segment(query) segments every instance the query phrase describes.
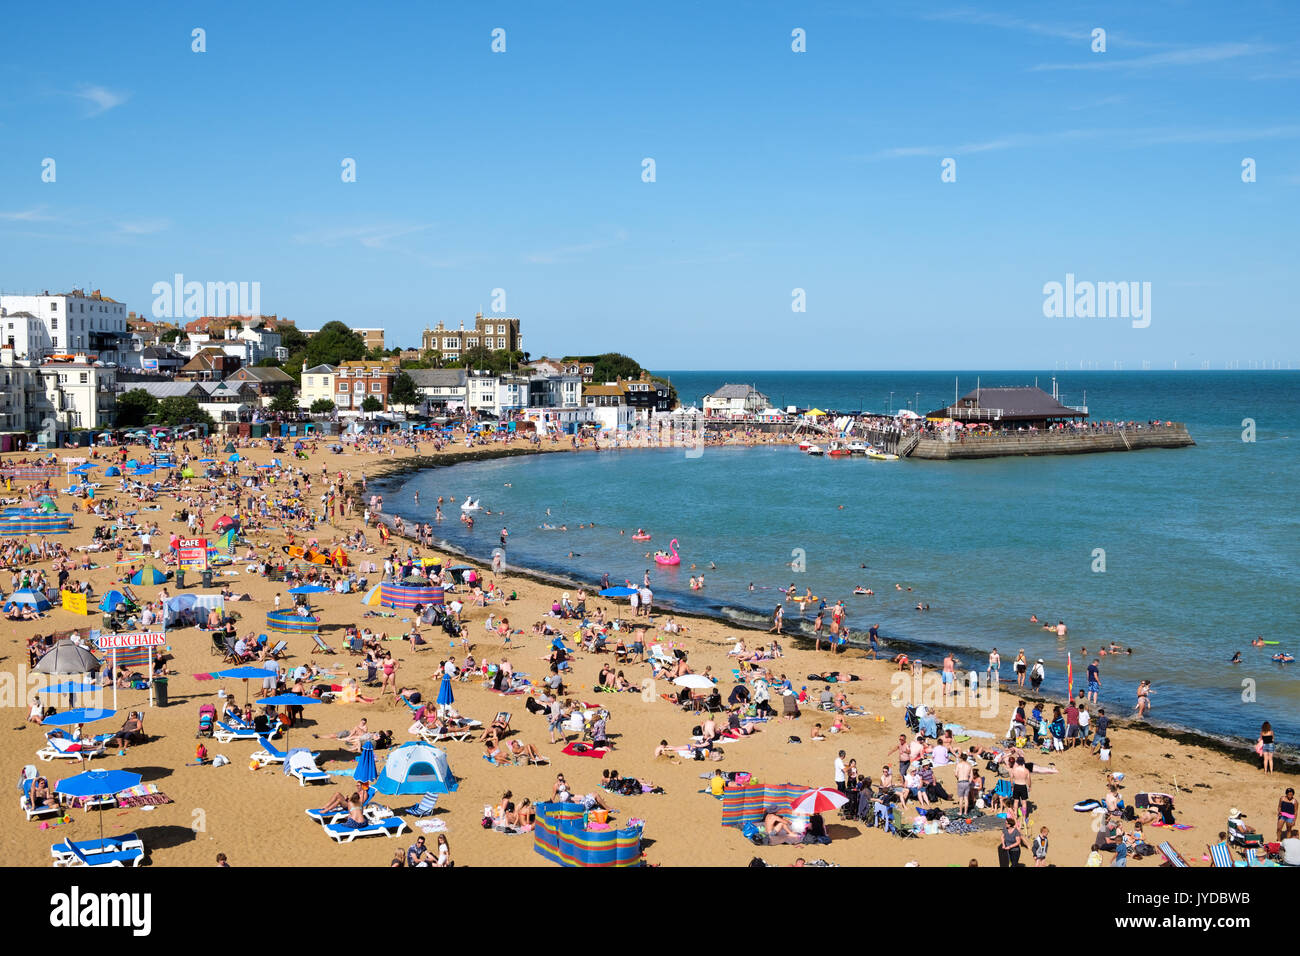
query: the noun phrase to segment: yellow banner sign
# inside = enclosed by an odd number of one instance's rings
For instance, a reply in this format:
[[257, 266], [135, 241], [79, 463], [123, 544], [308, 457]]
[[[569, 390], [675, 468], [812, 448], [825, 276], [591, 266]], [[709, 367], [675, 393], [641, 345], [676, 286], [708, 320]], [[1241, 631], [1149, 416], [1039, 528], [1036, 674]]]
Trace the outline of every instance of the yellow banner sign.
[[86, 595], [68, 590], [61, 591], [62, 603], [62, 608], [78, 614], [85, 615], [89, 614]]

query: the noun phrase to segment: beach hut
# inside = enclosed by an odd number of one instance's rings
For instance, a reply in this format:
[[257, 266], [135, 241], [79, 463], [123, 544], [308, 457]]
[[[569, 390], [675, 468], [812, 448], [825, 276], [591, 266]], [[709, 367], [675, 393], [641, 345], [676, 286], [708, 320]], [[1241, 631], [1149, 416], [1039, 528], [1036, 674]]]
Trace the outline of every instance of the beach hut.
[[159, 585], [165, 583], [168, 576], [151, 565], [146, 568], [142, 568], [131, 577], [130, 583], [134, 585]]
[[382, 771], [375, 783], [375, 790], [384, 795], [439, 793], [453, 792], [458, 788], [458, 782], [450, 770], [445, 751], [422, 742], [410, 742], [391, 750]]
[[561, 866], [578, 867], [626, 867], [640, 865], [642, 828], [634, 826], [617, 829], [606, 823], [589, 823], [584, 805], [572, 803], [538, 803], [534, 833], [534, 852]]

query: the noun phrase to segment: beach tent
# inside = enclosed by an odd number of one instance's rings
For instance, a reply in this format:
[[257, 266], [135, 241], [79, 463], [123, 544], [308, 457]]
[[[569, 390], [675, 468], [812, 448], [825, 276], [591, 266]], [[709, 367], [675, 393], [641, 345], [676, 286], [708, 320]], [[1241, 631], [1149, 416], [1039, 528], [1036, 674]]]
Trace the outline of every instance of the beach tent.
[[50, 601], [42, 594], [35, 590], [28, 588], [14, 591], [10, 596], [6, 604], [6, 608], [15, 604], [22, 604], [31, 605], [36, 611], [41, 612], [49, 610], [52, 606]]
[[234, 530], [230, 529], [220, 535], [216, 540], [215, 549], [232, 555], [236, 546], [236, 534]]
[[381, 586], [375, 585], [366, 593], [361, 602], [364, 606], [380, 606], [381, 602]]
[[236, 463], [242, 460], [240, 455], [237, 453], [229, 455], [227, 461], [232, 463]]
[[[107, 613], [111, 613], [119, 607], [129, 603], [121, 591], [117, 590], [111, 590], [104, 595], [99, 606], [100, 610]], [[133, 583], [138, 583], [133, 580]]]
[[122, 472], [118, 466], [114, 465], [108, 468], [104, 473], [105, 477], [116, 477], [121, 476]]
[[895, 413], [895, 417], [898, 418], [913, 420], [922, 418], [921, 415], [909, 409], [902, 409]]
[[813, 418], [823, 416], [827, 414], [826, 412], [818, 408], [813, 408], [805, 413], [805, 417]]
[[143, 568], [136, 572], [130, 579], [130, 583], [136, 585], [148, 584], [151, 585], [158, 585], [166, 582], [167, 578], [166, 574], [156, 569], [151, 565], [147, 568]]
[[228, 454], [236, 452], [236, 445], [232, 442], [228, 442], [225, 447], [224, 452]]
[[642, 828], [638, 825], [619, 829], [587, 830], [584, 824], [586, 809], [581, 803], [539, 803], [536, 807], [537, 814], [534, 832], [534, 852], [561, 866], [578, 867], [626, 867], [640, 865]]
[[459, 783], [450, 771], [445, 751], [422, 742], [410, 742], [391, 750], [382, 771], [375, 783], [375, 788], [379, 793], [387, 795], [437, 793], [455, 792]]
[[237, 519], [233, 518], [228, 515], [222, 515], [213, 523], [213, 530], [216, 532], [221, 532], [231, 528], [238, 528], [239, 523]]

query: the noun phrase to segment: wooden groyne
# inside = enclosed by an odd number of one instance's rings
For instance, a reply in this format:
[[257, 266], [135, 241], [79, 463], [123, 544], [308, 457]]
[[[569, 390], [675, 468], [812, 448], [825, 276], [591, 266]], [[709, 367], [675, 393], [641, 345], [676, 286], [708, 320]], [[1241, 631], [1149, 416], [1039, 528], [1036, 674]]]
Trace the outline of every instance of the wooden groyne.
[[905, 440], [898, 453], [906, 457], [930, 460], [951, 460], [1032, 455], [1053, 455], [1132, 451], [1150, 448], [1179, 448], [1196, 445], [1182, 422], [1164, 425], [1061, 431], [1014, 433], [998, 433], [982, 437], [973, 434], [957, 436], [950, 440], [943, 436], [922, 435], [909, 450]]

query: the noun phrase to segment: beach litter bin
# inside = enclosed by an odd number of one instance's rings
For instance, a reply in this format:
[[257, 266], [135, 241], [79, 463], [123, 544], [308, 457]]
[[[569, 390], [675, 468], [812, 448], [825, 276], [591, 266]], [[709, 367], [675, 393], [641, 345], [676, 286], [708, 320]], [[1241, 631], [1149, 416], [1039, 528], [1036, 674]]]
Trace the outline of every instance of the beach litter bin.
[[175, 573], [175, 579], [178, 590], [185, 588], [185, 579], [186, 573], [184, 568], [178, 568]]
[[202, 584], [205, 589], [212, 588], [212, 570], [205, 570], [201, 572], [202, 578]]
[[168, 678], [164, 677], [158, 677], [153, 679], [156, 706], [160, 707], [164, 707], [168, 705]]

